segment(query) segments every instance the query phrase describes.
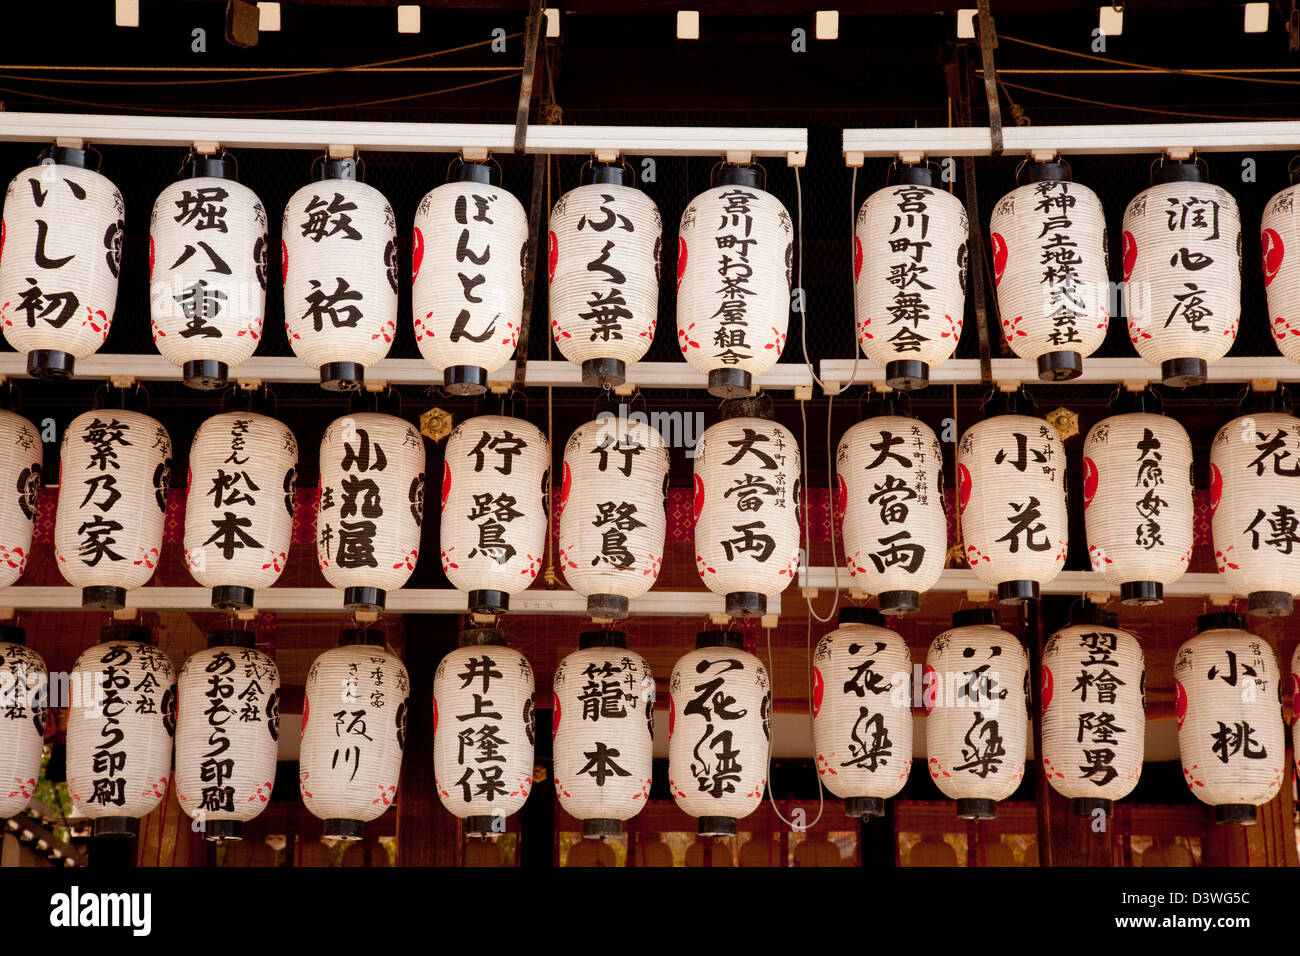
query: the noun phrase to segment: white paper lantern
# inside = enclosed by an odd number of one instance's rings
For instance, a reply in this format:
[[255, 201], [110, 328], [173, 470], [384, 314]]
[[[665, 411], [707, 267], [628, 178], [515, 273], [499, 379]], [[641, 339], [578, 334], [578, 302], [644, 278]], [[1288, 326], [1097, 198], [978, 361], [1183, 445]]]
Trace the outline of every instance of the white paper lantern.
[[618, 386], [626, 381], [626, 366], [642, 359], [652, 344], [656, 328], [662, 242], [662, 220], [656, 204], [643, 191], [625, 183], [630, 170], [621, 165], [589, 164], [583, 170], [583, 185], [562, 195], [551, 211], [549, 237], [549, 293], [551, 332], [556, 344], [566, 359], [581, 366], [585, 386]]
[[1257, 823], [1257, 807], [1270, 801], [1281, 790], [1286, 763], [1280, 675], [1275, 652], [1264, 638], [1248, 633], [1244, 615], [1223, 613], [1200, 616], [1197, 635], [1183, 644], [1176, 655], [1174, 669], [1179, 746], [1183, 773], [1188, 786], [1199, 800], [1215, 808], [1217, 823], [1247, 825]]
[[747, 816], [761, 804], [766, 786], [770, 749], [771, 693], [767, 671], [759, 659], [743, 650], [743, 636], [732, 631], [706, 631], [697, 635], [696, 648], [678, 659], [669, 683], [669, 788], [679, 808], [698, 820], [699, 836], [735, 836], [737, 819]]
[[696, 563], [701, 578], [711, 591], [726, 597], [726, 614], [735, 617], [766, 614], [767, 598], [780, 593], [794, 579], [800, 551], [800, 453], [792, 434], [777, 422], [755, 416], [762, 413], [758, 403], [740, 399], [724, 411], [724, 415], [736, 414], [708, 428], [698, 442], [694, 466]]
[[904, 166], [898, 172], [898, 182], [870, 194], [857, 214], [854, 255], [856, 323], [859, 343], [866, 357], [885, 369], [886, 383], [895, 389], [914, 389], [926, 386], [931, 371], [952, 356], [963, 328], [968, 255], [969, 220], [962, 202], [949, 192], [936, 186], [933, 170], [923, 166]]
[[793, 255], [793, 223], [787, 210], [777, 198], [760, 188], [761, 168], [724, 165], [716, 169], [711, 178], [712, 188], [691, 200], [680, 220], [677, 271], [677, 342], [689, 365], [708, 376], [709, 393], [724, 398], [748, 396], [753, 390], [753, 377], [769, 370], [778, 360], [786, 340], [791, 302], [790, 296]]
[[1024, 777], [1029, 723], [1028, 657], [1018, 639], [1000, 628], [997, 612], [987, 608], [958, 611], [953, 615], [953, 628], [935, 638], [927, 652], [923, 691], [929, 773], [941, 792], [957, 802], [957, 816], [968, 819], [995, 819], [997, 802], [1010, 798]]
[[629, 601], [646, 593], [655, 584], [665, 556], [666, 504], [670, 457], [660, 432], [641, 421], [606, 414], [577, 428], [566, 442], [560, 493], [558, 547], [560, 567], [569, 586], [587, 598], [587, 614], [598, 620], [619, 620], [628, 616]]
[[406, 734], [409, 682], [406, 667], [386, 645], [382, 631], [372, 629], [346, 629], [340, 632], [338, 646], [316, 657], [308, 673], [304, 694], [299, 764], [299, 788], [305, 807], [324, 821], [324, 838], [352, 840], [363, 838], [363, 824], [381, 816], [395, 801]]
[[43, 470], [43, 445], [36, 427], [25, 418], [11, 411], [0, 409], [0, 447], [8, 450], [0, 464], [0, 488], [6, 492], [0, 498], [0, 587], [7, 587], [15, 583], [25, 571], [31, 552], [31, 545]]
[[55, 553], [59, 572], [70, 585], [82, 588], [83, 608], [110, 610], [124, 607], [127, 591], [148, 583], [160, 559], [172, 461], [171, 440], [160, 422], [142, 413], [123, 409], [106, 408], [82, 413], [69, 424], [62, 441], [58, 505], [54, 534]]
[[838, 627], [823, 637], [815, 650], [813, 677], [813, 726], [816, 766], [826, 788], [844, 800], [846, 815], [857, 818], [884, 816], [884, 800], [897, 794], [908, 780], [913, 757], [912, 664], [908, 646], [896, 632], [886, 628], [884, 616], [874, 609], [847, 607], [840, 610]]
[[363, 387], [365, 369], [387, 356], [395, 334], [399, 281], [394, 210], [380, 191], [357, 180], [356, 160], [323, 160], [315, 182], [296, 191], [285, 206], [282, 223], [285, 330], [294, 353], [312, 368], [319, 369], [322, 388], [349, 392]]
[[208, 840], [241, 840], [242, 824], [260, 815], [271, 798], [277, 766], [279, 725], [280, 677], [274, 660], [255, 649], [256, 635], [251, 631], [215, 631], [208, 635], [207, 648], [188, 657], [178, 677], [178, 707], [175, 744], [176, 797], [182, 809], [195, 820]]
[[639, 814], [649, 800], [652, 778], [655, 683], [650, 669], [643, 657], [627, 649], [627, 635], [619, 631], [594, 631], [581, 634], [578, 649], [561, 660], [554, 675], [552, 721], [555, 789], [561, 808], [583, 822], [583, 836], [593, 838], [616, 837], [622, 833], [622, 822]]
[[1270, 326], [1279, 351], [1291, 361], [1300, 363], [1300, 254], [1300, 221], [1294, 204], [1300, 188], [1294, 184], [1274, 194], [1265, 206], [1261, 223], [1262, 266]]
[[255, 590], [272, 586], [285, 568], [290, 547], [296, 488], [297, 444], [292, 432], [276, 419], [253, 412], [228, 412], [208, 418], [197, 430], [190, 452], [184, 540], [186, 564], [197, 583], [212, 589], [212, 606], [224, 609], [252, 608]]
[[67, 717], [67, 784], [75, 814], [95, 820], [95, 836], [135, 836], [135, 820], [151, 813], [165, 797], [172, 777], [172, 752], [176, 715], [176, 684], [174, 671], [166, 654], [152, 645], [152, 635], [148, 628], [129, 625], [104, 627], [100, 643], [81, 653], [74, 666], [70, 687], [72, 698]]
[[1040, 380], [1058, 381], [1076, 378], [1082, 373], [1083, 358], [1093, 353], [1105, 339], [1109, 317], [1108, 244], [1104, 209], [1094, 191], [1071, 181], [1070, 167], [1062, 162], [1034, 163], [1025, 169], [1025, 182], [995, 204], [989, 229], [995, 282], [1004, 337], [1018, 357], [1036, 362]]
[[468, 592], [468, 608], [475, 613], [500, 614], [509, 609], [509, 596], [527, 589], [542, 569], [548, 522], [547, 479], [551, 460], [548, 438], [532, 424], [520, 419], [490, 415], [468, 419], [453, 429], [446, 446], [441, 497], [441, 558], [443, 571], [455, 588]]
[[1053, 634], [1044, 645], [1039, 681], [1042, 704], [1042, 760], [1045, 775], [1053, 790], [1072, 800], [1072, 808], [1079, 816], [1090, 816], [1099, 809], [1109, 816], [1114, 801], [1131, 794], [1142, 772], [1145, 736], [1145, 661], [1138, 637], [1117, 627], [1115, 614], [1091, 610], [1076, 614], [1070, 625]]
[[947, 522], [944, 509], [942, 484], [943, 454], [935, 433], [918, 419], [892, 414], [861, 421], [846, 432], [839, 444], [836, 459], [838, 509], [843, 516], [844, 557], [854, 586], [878, 595], [880, 611], [894, 616], [919, 610], [920, 595], [935, 585], [943, 571], [947, 547]]
[[27, 646], [24, 628], [6, 624], [0, 626], [0, 756], [0, 819], [11, 818], [24, 810], [33, 796], [40, 773], [48, 714], [48, 672], [42, 657]]
[[414, 570], [418, 558], [425, 497], [425, 453], [422, 437], [410, 423], [394, 416], [375, 413], [358, 413], [334, 420], [324, 433], [320, 453], [320, 492], [316, 534], [318, 565], [329, 584], [342, 590], [345, 608], [375, 610], [384, 608], [387, 591], [402, 588]]
[[1123, 265], [1130, 338], [1142, 358], [1160, 368], [1164, 384], [1184, 387], [1205, 382], [1209, 364], [1226, 355], [1236, 338], [1241, 311], [1241, 229], [1237, 202], [1228, 192], [1205, 181], [1204, 168], [1190, 163], [1165, 163], [1157, 173], [1157, 183], [1137, 195], [1127, 206], [1123, 219]]
[[39, 165], [21, 171], [8, 185], [0, 231], [0, 320], [6, 340], [16, 351], [26, 353], [28, 374], [44, 379], [62, 379], [73, 375], [75, 361], [93, 355], [104, 343], [114, 318], [125, 229], [125, 205], [120, 191], [108, 178], [86, 168], [86, 152], [81, 149], [53, 147], [45, 152]]
[[455, 395], [475, 395], [486, 391], [489, 374], [509, 363], [518, 342], [523, 320], [525, 260], [528, 237], [528, 218], [519, 200], [499, 184], [491, 183], [491, 167], [485, 163], [461, 163], [456, 170], [457, 180], [443, 184], [423, 196], [414, 220], [412, 309], [416, 341], [425, 360], [443, 372], [445, 390]]
[[1144, 411], [1112, 415], [1090, 428], [1084, 444], [1083, 495], [1090, 566], [1108, 583], [1119, 586], [1124, 604], [1151, 606], [1163, 602], [1163, 587], [1177, 581], [1188, 568], [1193, 548], [1192, 444], [1186, 430], [1173, 418]]
[[1212, 537], [1218, 571], [1227, 587], [1236, 595], [1246, 597], [1250, 615], [1268, 617], [1290, 615], [1295, 594], [1300, 592], [1300, 481], [1300, 419], [1280, 412], [1262, 412], [1233, 419], [1219, 430], [1211, 447], [1211, 485]]
[[999, 414], [976, 423], [964, 433], [958, 446], [959, 510], [967, 563], [981, 581], [997, 588], [1001, 603], [1016, 604], [1039, 597], [1040, 584], [1051, 580], [1062, 570], [1068, 550], [1068, 521], [1066, 509], [1064, 447], [1055, 429], [1040, 418], [1019, 414]]
[[434, 785], [445, 808], [463, 820], [466, 836], [485, 836], [505, 832], [505, 818], [521, 809], [533, 786], [535, 717], [534, 708], [535, 679], [531, 666], [523, 655], [506, 645], [506, 635], [502, 630], [484, 628], [461, 631], [460, 646], [446, 655], [436, 669], [434, 679]]

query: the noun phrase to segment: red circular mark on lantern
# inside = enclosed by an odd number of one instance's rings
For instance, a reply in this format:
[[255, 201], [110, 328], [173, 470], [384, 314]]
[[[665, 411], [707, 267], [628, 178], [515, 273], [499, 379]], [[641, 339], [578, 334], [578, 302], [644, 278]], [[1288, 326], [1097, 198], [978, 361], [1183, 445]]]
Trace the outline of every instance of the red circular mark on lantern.
[[995, 279], [995, 286], [999, 285], [1005, 269], [1008, 255], [1008, 248], [1004, 238], [998, 233], [992, 233], [990, 238], [992, 250]]
[[1054, 685], [1052, 672], [1045, 664], [1040, 667], [1040, 692], [1042, 700], [1042, 710], [1046, 711], [1052, 699]]
[[0, 259], [2, 259], [4, 243], [7, 230], [7, 226], [3, 220], [0, 220]]
[[837, 486], [836, 507], [840, 517], [845, 514], [847, 503], [847, 488], [846, 483], [842, 475], [837, 475]]
[[1085, 456], [1083, 460], [1083, 493], [1085, 510], [1089, 507], [1097, 491], [1099, 480], [1099, 472], [1095, 463], [1091, 458]]
[[[304, 699], [303, 710], [300, 729], [300, 739], [305, 733], [308, 721], [310, 707], [309, 706], [309, 699], [304, 693]], [[435, 716], [436, 714], [436, 703], [435, 705]], [[436, 715], [435, 722], [436, 724]]]
[[1223, 482], [1222, 475], [1217, 465], [1211, 463], [1211, 477], [1210, 484], [1212, 517], [1216, 511], [1220, 501], [1223, 489]]
[[559, 506], [561, 512], [565, 506], [569, 498], [571, 490], [571, 472], [569, 463], [566, 460], [563, 464], [561, 491]]
[[923, 671], [923, 705], [927, 717], [935, 707], [938, 690], [938, 675], [934, 668], [926, 664]]
[[963, 464], [958, 464], [958, 489], [959, 507], [960, 513], [964, 514], [967, 505], [971, 494], [972, 486], [972, 481], [968, 468]]
[[1128, 282], [1135, 265], [1137, 255], [1136, 240], [1130, 231], [1124, 231], [1122, 238], [1122, 258], [1124, 281]]
[[448, 463], [444, 460], [444, 468], [441, 495], [441, 503], [440, 510], [445, 508], [450, 493], [451, 485], [451, 470]]
[[1175, 679], [1176, 703], [1176, 713], [1178, 729], [1181, 730], [1188, 706], [1188, 698], [1183, 684], [1179, 680]]
[[858, 281], [863, 263], [863, 251], [861, 242], [859, 238], [855, 236], [854, 241], [854, 269], [855, 283]]
[[438, 703], [435, 696], [433, 700], [433, 732], [436, 734], [439, 713], [438, 708]]
[[1293, 725], [1300, 723], [1300, 674], [1291, 674], [1293, 689], [1293, 699], [1292, 703], [1293, 709]]
[[1271, 283], [1278, 273], [1284, 257], [1284, 246], [1280, 235], [1274, 230], [1266, 227], [1261, 234], [1262, 260], [1264, 278], [1266, 287]]
[[[154, 271], [155, 255], [155, 242], [153, 236], [150, 234], [149, 243], [149, 277], [151, 281], [152, 279]], [[2, 247], [2, 241], [0, 241], [0, 247]]]
[[288, 266], [289, 260], [287, 247], [287, 243], [282, 239], [281, 243], [282, 251], [282, 281], [287, 278]]
[[561, 704], [558, 695], [553, 691], [552, 697], [553, 701], [552, 711], [553, 741], [557, 735], [561, 714]]
[[669, 716], [668, 714], [669, 731], [670, 739], [674, 731], [675, 723], [675, 703], [673, 698], [670, 693], [668, 703]]
[[813, 714], [815, 718], [818, 715], [823, 702], [824, 692], [824, 681], [823, 676], [819, 668], [813, 667]]
[[192, 466], [187, 469], [187, 476], [186, 493], [187, 499], [192, 483]]
[[548, 282], [553, 282], [554, 275], [558, 259], [558, 240], [555, 232], [552, 229], [548, 234]]
[[686, 240], [679, 236], [676, 288], [680, 291], [680, 285], [686, 270], [688, 257]]
[[424, 252], [424, 242], [421, 230], [415, 226], [413, 232], [412, 255], [412, 279], [418, 278]]
[[694, 480], [695, 486], [694, 509], [694, 515], [697, 521], [704, 505], [704, 496], [705, 492], [703, 480], [699, 475], [695, 475]]

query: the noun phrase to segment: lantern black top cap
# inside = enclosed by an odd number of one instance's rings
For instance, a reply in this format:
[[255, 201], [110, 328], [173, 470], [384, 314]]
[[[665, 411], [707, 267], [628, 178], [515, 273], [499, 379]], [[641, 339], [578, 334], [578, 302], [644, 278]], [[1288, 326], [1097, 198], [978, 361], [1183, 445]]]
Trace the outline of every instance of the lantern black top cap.
[[764, 185], [765, 175], [763, 168], [755, 165], [741, 166], [726, 163], [722, 163], [715, 167], [711, 176], [711, 188], [732, 185], [758, 189], [762, 189]]
[[256, 635], [253, 631], [243, 630], [216, 630], [209, 633], [207, 637], [207, 648], [228, 647], [251, 648], [256, 647]]
[[1021, 391], [1007, 392], [997, 390], [985, 401], [983, 408], [983, 416], [987, 418], [1004, 415], [1034, 415], [1032, 399], [1025, 395]]
[[952, 620], [953, 627], [988, 626], [1001, 627], [1000, 616], [997, 611], [991, 608], [968, 608], [954, 612]]
[[151, 629], [142, 625], [128, 624], [117, 624], [104, 627], [101, 632], [101, 643], [109, 643], [125, 641], [132, 641], [142, 643], [153, 644], [153, 635]]
[[460, 160], [458, 164], [454, 164], [451, 174], [451, 180], [459, 182], [475, 182], [486, 185], [491, 185], [493, 181], [493, 175], [497, 170], [493, 164], [486, 162]]
[[1197, 634], [1211, 630], [1224, 629], [1247, 630], [1247, 620], [1244, 614], [1233, 612], [1218, 612], [1201, 615], [1197, 618]]
[[741, 633], [735, 631], [709, 630], [701, 632], [697, 635], [696, 644], [696, 649], [716, 647], [721, 647], [737, 649], [743, 649], [743, 637]]
[[1184, 161], [1166, 161], [1160, 164], [1155, 172], [1155, 183], [1160, 184], [1176, 182], [1208, 182], [1207, 169], [1204, 163], [1194, 158]]
[[630, 169], [622, 162], [604, 162], [593, 160], [583, 165], [580, 175], [580, 184], [585, 185], [599, 184], [620, 185], [630, 185], [628, 181]]
[[237, 170], [234, 158], [226, 154], [216, 155], [208, 155], [191, 152], [185, 158], [182, 163], [182, 174], [183, 178], [209, 177], [230, 180], [237, 180]]
[[1051, 181], [1061, 181], [1068, 182], [1072, 180], [1072, 171], [1067, 163], [1058, 159], [1053, 161], [1043, 162], [1033, 162], [1028, 164], [1023, 171], [1023, 179], [1026, 184]]
[[365, 645], [372, 646], [382, 646], [386, 643], [383, 631], [371, 628], [347, 628], [340, 631], [337, 646]]
[[1115, 612], [1107, 611], [1091, 603], [1080, 603], [1071, 609], [1070, 620], [1071, 625], [1090, 625], [1111, 628], [1118, 628], [1118, 616]]
[[594, 630], [581, 633], [579, 637], [579, 648], [584, 649], [600, 647], [627, 648], [627, 633], [619, 630]]
[[761, 394], [753, 397], [729, 399], [722, 403], [721, 412], [722, 420], [741, 418], [755, 418], [767, 420], [775, 420], [774, 404], [770, 397]]
[[461, 630], [459, 634], [459, 647], [486, 645], [505, 645], [509, 642], [506, 632], [498, 628], [491, 628], [482, 627], [478, 628], [469, 628]]
[[935, 187], [935, 171], [928, 163], [922, 162], [917, 164], [903, 164], [895, 167], [893, 177], [897, 185], [913, 185], [929, 187]]
[[881, 627], [885, 627], [885, 617], [878, 609], [852, 606], [844, 606], [839, 611], [837, 621], [838, 625], [853, 624], [863, 624]]
[[84, 148], [69, 147], [56, 145], [52, 145], [41, 151], [40, 158], [41, 163], [48, 161], [56, 164], [86, 168], [88, 150]]
[[319, 166], [313, 164], [313, 181], [321, 181], [333, 179], [355, 181], [360, 178], [359, 173], [360, 159], [354, 157], [338, 158], [323, 157], [318, 159]]

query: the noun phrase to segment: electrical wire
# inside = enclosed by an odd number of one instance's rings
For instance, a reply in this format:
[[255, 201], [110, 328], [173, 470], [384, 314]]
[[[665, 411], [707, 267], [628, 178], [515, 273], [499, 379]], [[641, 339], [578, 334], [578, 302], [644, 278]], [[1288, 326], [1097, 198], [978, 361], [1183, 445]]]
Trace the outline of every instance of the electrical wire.
[[1206, 119], [1238, 121], [1293, 121], [1295, 117], [1248, 116], [1204, 113], [1184, 110], [1176, 110], [1142, 107], [1129, 104], [1114, 103], [1060, 93], [1020, 84], [1005, 82], [1005, 86], [1042, 95], [1095, 106], [1168, 116], [1179, 116]]
[[[812, 646], [811, 642], [812, 630], [812, 621], [810, 616], [807, 623], [806, 644], [806, 658], [809, 662], [808, 679], [809, 723], [809, 736], [818, 786], [818, 814], [810, 823], [796, 824], [784, 817], [776, 803], [772, 791], [771, 778], [771, 746], [768, 751], [767, 772], [767, 797], [777, 818], [784, 824], [797, 832], [805, 832], [814, 828], [824, 814], [825, 798], [821, 775], [816, 765], [816, 750], [812, 711], [813, 687], [811, 668]], [[774, 671], [773, 665], [771, 639], [771, 628], [766, 628], [767, 658], [769, 682]]]

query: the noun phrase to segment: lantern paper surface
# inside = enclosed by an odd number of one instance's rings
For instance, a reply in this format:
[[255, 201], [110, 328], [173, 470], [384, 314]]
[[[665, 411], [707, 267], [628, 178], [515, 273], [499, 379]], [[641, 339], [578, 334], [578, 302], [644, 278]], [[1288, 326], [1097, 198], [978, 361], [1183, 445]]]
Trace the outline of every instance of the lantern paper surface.
[[444, 807], [458, 817], [493, 817], [500, 826], [496, 832], [504, 832], [504, 818], [521, 809], [533, 786], [535, 714], [534, 709], [535, 676], [527, 659], [519, 652], [502, 644], [463, 646], [448, 653], [436, 668], [434, 680], [434, 782]]
[[65, 352], [80, 360], [96, 352], [106, 339], [114, 317], [125, 228], [125, 205], [119, 188], [99, 173], [74, 165], [46, 163], [21, 171], [9, 184], [4, 203], [0, 261], [0, 319], [6, 340], [18, 352], [49, 350]]
[[655, 684], [649, 667], [641, 656], [623, 647], [587, 647], [565, 657], [557, 668], [553, 684], [553, 742], [555, 789], [562, 808], [577, 819], [629, 820], [646, 806], [652, 782]]
[[104, 409], [82, 413], [65, 430], [61, 448], [61, 471], [55, 527], [55, 552], [60, 573], [69, 584], [80, 587], [115, 587], [129, 590], [144, 585], [152, 577], [159, 560], [172, 461], [170, 436], [160, 422], [142, 413], [120, 409]]
[[501, 186], [468, 181], [443, 184], [425, 195], [417, 210], [414, 223], [412, 305], [416, 340], [423, 356], [433, 367], [472, 366], [494, 371], [509, 362], [519, 339], [524, 298], [523, 264], [528, 235], [527, 216], [517, 197]]
[[286, 565], [290, 545], [296, 487], [297, 443], [291, 431], [276, 419], [250, 412], [233, 412], [213, 416], [200, 425], [191, 448], [185, 522], [185, 558], [193, 578], [207, 588], [230, 586], [260, 589], [273, 585]]
[[743, 818], [758, 808], [764, 796], [770, 748], [771, 691], [767, 671], [758, 658], [741, 650], [724, 646], [696, 648], [677, 660], [669, 684], [669, 788], [679, 808], [693, 817]]
[[232, 369], [255, 353], [264, 324], [267, 265], [267, 213], [255, 192], [232, 179], [201, 177], [180, 180], [166, 187], [158, 197], [152, 211], [150, 237], [150, 300], [153, 340], [160, 354], [176, 365], [199, 360], [218, 360]]
[[966, 431], [958, 446], [959, 508], [967, 562], [980, 580], [991, 586], [1013, 581], [1045, 582], [1054, 579], [1063, 567], [1068, 547], [1068, 523], [1066, 509], [1064, 447], [1055, 429], [1040, 418], [1018, 415], [1000, 415], [980, 421]]
[[76, 814], [91, 818], [120, 817], [141, 818], [154, 810], [166, 795], [172, 773], [172, 750], [176, 716], [176, 679], [171, 663], [162, 651], [147, 643], [127, 640], [99, 644], [82, 652], [73, 668], [80, 700], [74, 699], [67, 716], [67, 785]]
[[1300, 224], [1294, 204], [1300, 187], [1291, 186], [1276, 193], [1265, 205], [1261, 225], [1262, 264], [1270, 327], [1280, 352], [1291, 361], [1300, 363]]
[[849, 429], [839, 443], [836, 460], [839, 509], [843, 515], [844, 548], [847, 567], [854, 585], [874, 594], [900, 591], [925, 592], [937, 583], [943, 569], [947, 546], [947, 525], [942, 496], [943, 452], [933, 430], [919, 420], [898, 416], [882, 416], [862, 421]]
[[1166, 586], [1178, 580], [1188, 568], [1193, 548], [1192, 444], [1184, 428], [1174, 418], [1147, 413], [1132, 413], [1110, 416], [1090, 428], [1084, 444], [1084, 509], [1091, 568], [1113, 585], [1149, 580]]
[[47, 668], [39, 654], [22, 644], [0, 641], [0, 704], [4, 705], [0, 725], [0, 819], [10, 818], [24, 810], [34, 794], [41, 767], [48, 712]]
[[550, 460], [549, 442], [540, 430], [525, 420], [493, 415], [468, 419], [457, 426], [447, 441], [442, 488], [441, 539], [443, 571], [454, 586], [465, 591], [489, 589], [514, 595], [528, 588], [542, 569], [548, 520], [545, 492]]
[[0, 447], [7, 451], [0, 461], [0, 487], [6, 491], [0, 498], [0, 587], [7, 587], [15, 583], [25, 571], [29, 558], [40, 489], [42, 485], [43, 446], [36, 427], [25, 418], [7, 410], [0, 410]]
[[179, 706], [175, 739], [176, 793], [180, 806], [191, 817], [205, 822], [222, 820], [245, 821], [253, 819], [267, 807], [274, 784], [278, 752], [280, 679], [275, 662], [263, 653], [248, 647], [223, 646], [203, 649], [188, 657], [178, 677]]
[[906, 643], [895, 631], [869, 624], [845, 622], [822, 638], [815, 651], [813, 681], [813, 724], [816, 765], [825, 787], [840, 798], [865, 797], [892, 798], [904, 785], [910, 772], [913, 748], [912, 693], [912, 662]]
[[1065, 797], [1117, 800], [1127, 796], [1136, 785], [1142, 772], [1145, 734], [1145, 660], [1140, 644], [1135, 635], [1117, 628], [1091, 624], [1070, 625], [1051, 636], [1044, 647], [1040, 677], [1040, 690], [1043, 703], [1043, 758], [1045, 775], [1052, 788]]

